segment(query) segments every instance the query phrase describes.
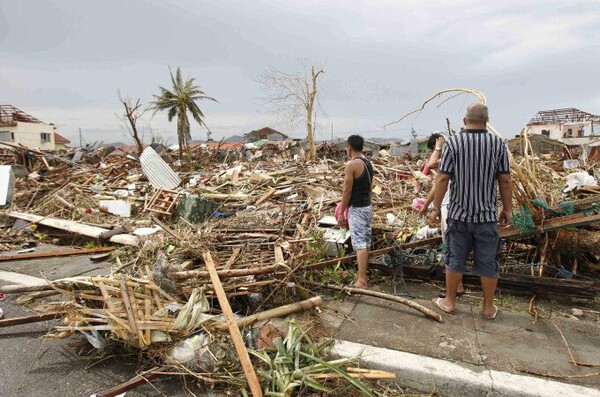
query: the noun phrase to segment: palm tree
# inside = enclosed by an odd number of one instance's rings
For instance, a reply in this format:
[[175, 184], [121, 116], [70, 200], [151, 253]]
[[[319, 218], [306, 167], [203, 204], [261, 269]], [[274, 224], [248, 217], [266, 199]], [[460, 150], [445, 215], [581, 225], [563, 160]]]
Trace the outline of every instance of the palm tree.
[[210, 130], [204, 121], [205, 116], [195, 101], [206, 99], [217, 102], [215, 99], [206, 95], [199, 86], [194, 85], [195, 78], [188, 77], [185, 81], [183, 81], [180, 67], [178, 67], [175, 76], [169, 68], [170, 75], [173, 86], [172, 91], [160, 86], [160, 95], [154, 95], [155, 99], [152, 104], [155, 113], [159, 111], [167, 111], [168, 120], [171, 121], [177, 116], [177, 130], [180, 158], [183, 159], [183, 148], [189, 153], [189, 144], [191, 140], [190, 127], [190, 122], [188, 116], [188, 110], [193, 118], [200, 126], [204, 125], [207, 129], [208, 140], [210, 140]]

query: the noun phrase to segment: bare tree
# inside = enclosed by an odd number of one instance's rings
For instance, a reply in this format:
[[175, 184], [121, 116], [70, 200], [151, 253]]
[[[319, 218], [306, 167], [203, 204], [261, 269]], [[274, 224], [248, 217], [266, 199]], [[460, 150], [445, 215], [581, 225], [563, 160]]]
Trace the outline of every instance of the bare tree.
[[123, 104], [124, 108], [124, 112], [122, 120], [128, 122], [128, 129], [131, 135], [135, 142], [137, 148], [138, 154], [141, 154], [144, 148], [142, 139], [141, 139], [137, 129], [137, 123], [138, 119], [142, 117], [147, 110], [147, 108], [142, 108], [139, 97], [135, 102], [132, 98], [128, 96], [123, 98], [119, 91], [119, 101]]
[[266, 103], [271, 107], [271, 111], [284, 116], [290, 127], [294, 127], [304, 121], [306, 130], [306, 138], [309, 149], [308, 154], [308, 160], [314, 160], [316, 157], [316, 149], [314, 135], [316, 127], [315, 123], [317, 108], [316, 103], [318, 94], [317, 85], [317, 80], [320, 75], [325, 72], [322, 68], [318, 69], [311, 65], [311, 71], [310, 76], [301, 74], [290, 74], [272, 68], [260, 75], [258, 81], [269, 93], [269, 97], [265, 99]]

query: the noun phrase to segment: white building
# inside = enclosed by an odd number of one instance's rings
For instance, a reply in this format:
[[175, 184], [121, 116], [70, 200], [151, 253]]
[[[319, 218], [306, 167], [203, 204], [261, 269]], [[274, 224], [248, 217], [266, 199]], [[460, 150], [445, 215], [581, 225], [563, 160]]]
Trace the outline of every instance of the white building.
[[59, 136], [59, 142], [56, 142], [56, 136], [55, 127], [51, 124], [47, 124], [24, 112], [10, 105], [0, 105], [0, 142], [5, 142], [17, 145], [22, 145], [32, 149], [51, 150], [55, 150], [65, 145], [68, 141], [64, 138]]
[[539, 134], [564, 143], [569, 146], [573, 146], [584, 145], [593, 141], [600, 137], [600, 116], [595, 115], [573, 108], [567, 108], [563, 109], [559, 109], [540, 111], [530, 120], [526, 127], [528, 134]]

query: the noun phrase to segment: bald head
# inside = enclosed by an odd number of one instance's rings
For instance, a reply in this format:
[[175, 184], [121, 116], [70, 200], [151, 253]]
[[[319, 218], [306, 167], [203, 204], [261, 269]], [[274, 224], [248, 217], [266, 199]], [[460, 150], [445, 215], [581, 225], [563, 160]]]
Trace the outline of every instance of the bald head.
[[488, 112], [488, 108], [486, 105], [479, 103], [473, 103], [468, 106], [466, 112], [465, 119], [465, 123], [481, 124], [485, 125], [488, 121], [489, 117]]

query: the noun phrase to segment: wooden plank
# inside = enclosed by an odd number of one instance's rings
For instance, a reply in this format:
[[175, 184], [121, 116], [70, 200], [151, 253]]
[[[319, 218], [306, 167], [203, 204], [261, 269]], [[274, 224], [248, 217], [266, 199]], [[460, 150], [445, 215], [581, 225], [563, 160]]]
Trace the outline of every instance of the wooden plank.
[[208, 269], [213, 286], [222, 311], [225, 316], [227, 325], [235, 348], [239, 358], [251, 392], [254, 397], [263, 397], [262, 389], [250, 358], [242, 336], [238, 327], [227, 297], [224, 291], [214, 263], [210, 254], [207, 250], [202, 253], [207, 270]]
[[60, 251], [42, 252], [28, 253], [24, 254], [10, 255], [0, 255], [0, 262], [30, 259], [57, 257], [78, 255], [82, 255], [104, 253], [110, 252], [116, 249], [112, 247], [98, 247], [100, 248], [86, 249], [76, 249]]
[[155, 216], [152, 216], [151, 219], [167, 233], [169, 234], [178, 240], [182, 240], [182, 237], [161, 221]]
[[[69, 220], [45, 217], [32, 214], [16, 212], [14, 211], [8, 214], [9, 217], [25, 220], [29, 222], [38, 224], [90, 237], [99, 238], [101, 234], [108, 231], [107, 229], [85, 225], [81, 223]], [[115, 243], [126, 245], [137, 246], [139, 245], [139, 240], [137, 236], [126, 234], [120, 234], [111, 237], [109, 241]]]
[[66, 312], [53, 312], [55, 313], [50, 313], [39, 315], [30, 316], [5, 319], [0, 320], [0, 327], [7, 327], [17, 325], [27, 324], [45, 321], [49, 320], [63, 318], [66, 314]]
[[235, 247], [231, 256], [227, 261], [223, 267], [223, 270], [229, 270], [235, 263], [239, 259], [241, 252], [241, 247]]
[[275, 189], [271, 189], [268, 191], [256, 201], [254, 205], [258, 206], [259, 205], [270, 199], [276, 192], [276, 190]]

